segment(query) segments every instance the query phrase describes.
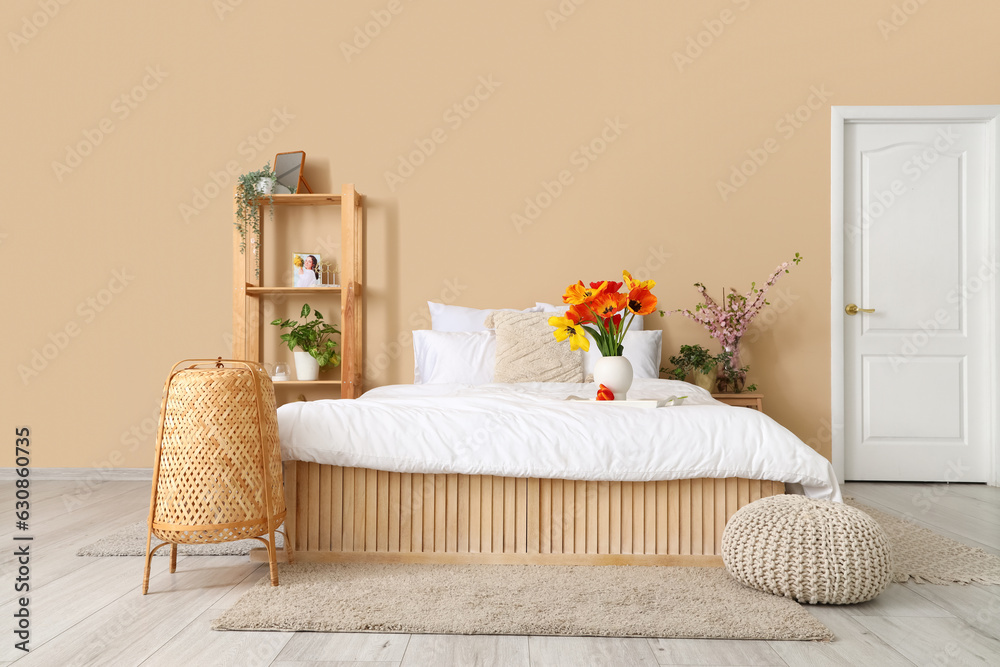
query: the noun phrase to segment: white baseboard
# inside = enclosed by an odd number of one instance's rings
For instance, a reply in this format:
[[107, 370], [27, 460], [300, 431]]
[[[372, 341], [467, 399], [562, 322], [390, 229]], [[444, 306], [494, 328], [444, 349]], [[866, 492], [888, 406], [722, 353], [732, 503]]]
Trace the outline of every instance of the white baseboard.
[[[152, 468], [119, 468], [111, 469], [89, 468], [31, 468], [29, 479], [37, 481], [44, 481], [61, 480], [66, 481], [98, 479], [104, 481], [152, 481]], [[15, 468], [0, 468], [0, 481], [13, 480], [18, 478]]]

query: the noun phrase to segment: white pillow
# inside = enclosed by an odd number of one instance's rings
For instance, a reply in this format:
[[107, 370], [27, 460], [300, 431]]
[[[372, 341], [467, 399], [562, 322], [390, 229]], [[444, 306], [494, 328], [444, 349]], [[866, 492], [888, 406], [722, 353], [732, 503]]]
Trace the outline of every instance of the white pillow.
[[414, 384], [462, 383], [467, 384], [484, 384], [493, 382], [496, 350], [496, 337], [492, 331], [470, 332], [451, 332], [419, 330], [413, 332], [414, 361]]
[[[548, 312], [557, 311], [563, 314], [569, 307], [565, 304], [559, 305], [554, 305], [540, 302], [536, 302], [535, 308], [536, 312]], [[629, 331], [642, 331], [643, 329], [644, 317], [638, 315], [632, 322]]]
[[[658, 378], [661, 361], [662, 347], [662, 330], [636, 331], [634, 324], [625, 335], [623, 342], [624, 352], [623, 356], [629, 360], [633, 368], [634, 378]], [[584, 353], [583, 366], [585, 380], [590, 382], [596, 363], [602, 356], [595, 343], [592, 339], [589, 351]]]
[[[495, 310], [517, 310], [515, 309], [477, 309], [465, 307], [448, 305], [428, 301], [432, 324], [432, 330], [446, 332], [464, 332], [487, 331], [484, 322], [487, 316]], [[523, 312], [539, 312], [537, 306], [523, 310]]]
[[535, 312], [563, 312], [568, 309], [568, 305], [564, 304], [555, 305], [541, 302], [536, 302], [534, 309]]

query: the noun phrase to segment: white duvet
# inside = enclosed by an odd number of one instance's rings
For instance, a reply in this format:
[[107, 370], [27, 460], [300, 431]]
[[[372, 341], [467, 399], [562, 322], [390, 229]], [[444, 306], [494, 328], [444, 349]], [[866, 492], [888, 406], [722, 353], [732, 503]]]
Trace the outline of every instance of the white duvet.
[[356, 400], [330, 400], [290, 403], [277, 408], [283, 459], [414, 473], [454, 473], [585, 480], [638, 481], [736, 477], [782, 481], [810, 497], [842, 500], [832, 464], [783, 427], [757, 410], [729, 407], [711, 398], [708, 392], [688, 383], [655, 379], [636, 379], [628, 399], [687, 397], [681, 405], [652, 408], [568, 400], [572, 396], [592, 399], [597, 394], [593, 384], [541, 383], [469, 385], [394, 385], [373, 389]]

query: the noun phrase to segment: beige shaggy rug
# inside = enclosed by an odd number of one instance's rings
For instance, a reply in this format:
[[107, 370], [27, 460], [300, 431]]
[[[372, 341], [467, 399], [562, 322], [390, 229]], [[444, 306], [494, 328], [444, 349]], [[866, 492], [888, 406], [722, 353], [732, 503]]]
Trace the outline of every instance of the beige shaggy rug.
[[[861, 504], [847, 497], [846, 502], [869, 514], [883, 527], [889, 538], [893, 558], [894, 580], [898, 582], [914, 581], [918, 583], [947, 584], [951, 583], [1000, 585], [1000, 558], [977, 548], [967, 546], [900, 518]], [[77, 556], [144, 556], [146, 547], [146, 522], [137, 522], [78, 550]], [[235, 542], [205, 545], [181, 545], [178, 550], [180, 555], [245, 555], [253, 548], [263, 547], [257, 540], [243, 540]], [[284, 546], [280, 533], [276, 540], [278, 547]], [[169, 549], [161, 549], [156, 555], [168, 555]], [[154, 537], [153, 545], [160, 542]]]
[[942, 584], [957, 583], [964, 584], [977, 583], [991, 585], [1000, 584], [1000, 557], [942, 536], [911, 522], [861, 504], [850, 498], [845, 498], [846, 503], [863, 511], [876, 520], [888, 536], [893, 564], [894, 581], [901, 582], [912, 580], [918, 583]]
[[591, 636], [794, 640], [831, 640], [832, 633], [796, 602], [743, 587], [722, 568], [608, 566], [370, 564], [307, 564], [280, 564], [280, 586], [272, 587], [266, 576], [212, 624], [215, 630], [293, 630], [302, 631]]
[[[78, 549], [76, 556], [106, 557], [113, 556], [146, 556], [147, 523], [144, 521], [131, 524], [93, 543]], [[178, 545], [178, 555], [248, 555], [251, 549], [265, 547], [262, 543], [254, 539], [213, 544], [193, 545]], [[169, 556], [169, 548], [163, 548], [156, 552], [155, 556]], [[281, 534], [276, 534], [276, 546], [283, 548], [283, 538]], [[162, 542], [154, 536], [151, 543], [152, 548]]]

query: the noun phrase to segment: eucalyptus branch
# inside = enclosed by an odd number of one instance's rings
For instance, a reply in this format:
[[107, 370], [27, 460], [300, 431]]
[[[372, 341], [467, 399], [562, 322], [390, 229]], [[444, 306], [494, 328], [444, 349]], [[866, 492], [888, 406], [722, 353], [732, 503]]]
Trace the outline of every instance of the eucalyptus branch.
[[[245, 253], [248, 231], [252, 236], [259, 237], [260, 231], [259, 224], [260, 220], [259, 201], [265, 198], [269, 201], [269, 213], [273, 220], [274, 213], [273, 185], [276, 181], [276, 175], [267, 162], [263, 169], [249, 172], [238, 177], [238, 186], [236, 192], [236, 219], [234, 223], [240, 234], [241, 241], [239, 249], [241, 254]], [[259, 192], [258, 187], [261, 181], [269, 178], [272, 182], [272, 189], [266, 193]], [[259, 279], [259, 255], [255, 260], [255, 277]]]

